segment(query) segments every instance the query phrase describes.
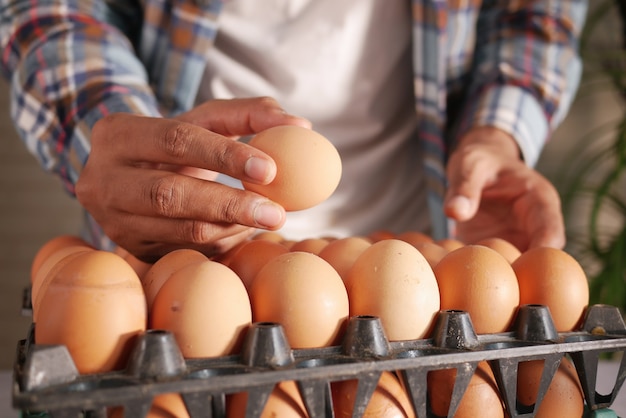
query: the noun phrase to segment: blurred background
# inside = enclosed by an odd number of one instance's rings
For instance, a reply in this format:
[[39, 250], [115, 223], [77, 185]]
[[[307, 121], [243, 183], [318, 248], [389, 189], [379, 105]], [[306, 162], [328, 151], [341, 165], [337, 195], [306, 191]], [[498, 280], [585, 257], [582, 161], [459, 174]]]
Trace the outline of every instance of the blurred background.
[[[583, 48], [585, 71], [582, 85], [570, 112], [547, 146], [537, 168], [556, 184], [562, 195], [569, 237], [567, 250], [579, 260], [588, 273], [592, 287], [594, 301], [604, 301], [624, 308], [626, 304], [626, 232], [625, 228], [626, 204], [626, 129], [625, 119], [626, 65], [621, 17], [623, 1], [592, 1]], [[79, 234], [81, 215], [78, 203], [64, 191], [59, 180], [44, 172], [22, 144], [10, 120], [8, 84], [4, 80], [0, 84], [0, 242], [0, 363], [0, 369], [12, 369], [17, 341], [25, 337], [31, 320], [21, 314], [22, 293], [29, 282], [30, 264], [38, 248], [49, 239], [61, 234]]]

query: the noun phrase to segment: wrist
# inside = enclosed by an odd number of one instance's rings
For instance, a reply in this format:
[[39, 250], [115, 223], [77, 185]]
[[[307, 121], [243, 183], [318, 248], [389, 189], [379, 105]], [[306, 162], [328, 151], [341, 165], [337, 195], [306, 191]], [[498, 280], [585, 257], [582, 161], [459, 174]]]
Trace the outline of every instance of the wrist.
[[485, 125], [483, 126], [477, 126], [470, 129], [460, 137], [456, 147], [461, 148], [477, 146], [487, 147], [495, 150], [504, 157], [513, 159], [522, 160], [522, 154], [519, 145], [513, 136], [509, 133], [499, 128], [492, 126]]

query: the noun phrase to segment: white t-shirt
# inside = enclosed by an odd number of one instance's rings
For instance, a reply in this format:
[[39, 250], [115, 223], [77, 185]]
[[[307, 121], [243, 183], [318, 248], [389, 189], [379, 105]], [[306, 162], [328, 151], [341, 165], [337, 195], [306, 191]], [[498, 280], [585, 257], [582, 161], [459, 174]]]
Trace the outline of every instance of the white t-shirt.
[[[314, 129], [332, 141], [341, 155], [343, 172], [339, 186], [333, 195], [318, 206], [302, 211], [288, 213], [286, 225], [279, 231], [285, 238], [294, 240], [322, 236], [366, 235], [376, 230], [389, 230], [397, 233], [409, 230], [427, 230], [429, 222], [421, 154], [417, 140], [412, 71], [410, 2], [406, 0], [231, 0], [225, 4], [220, 16], [220, 27], [215, 46], [207, 53], [207, 66], [196, 102], [217, 98], [270, 96], [276, 99], [287, 112], [310, 119]], [[233, 179], [221, 178], [227, 183]]]

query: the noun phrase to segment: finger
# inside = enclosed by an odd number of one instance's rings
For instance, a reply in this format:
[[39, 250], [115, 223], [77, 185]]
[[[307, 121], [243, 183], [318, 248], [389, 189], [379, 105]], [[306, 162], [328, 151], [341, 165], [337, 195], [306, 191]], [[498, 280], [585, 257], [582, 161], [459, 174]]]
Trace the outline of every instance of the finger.
[[562, 249], [565, 245], [566, 240], [564, 222], [559, 197], [556, 191], [550, 186], [543, 185], [536, 188], [534, 194], [534, 202], [530, 202], [528, 221], [529, 241], [529, 248], [539, 247], [544, 246]]
[[289, 114], [281, 107], [275, 99], [268, 97], [221, 100], [210, 100], [179, 116], [177, 119], [197, 125], [225, 136], [233, 136], [250, 135], [277, 125], [296, 125], [311, 129], [311, 122], [306, 119]]
[[448, 179], [449, 183], [444, 202], [444, 211], [447, 216], [458, 221], [464, 221], [472, 218], [476, 213], [480, 204], [481, 196], [483, 189], [494, 180], [498, 168], [493, 160], [488, 158], [483, 158], [479, 155], [475, 154], [469, 155], [458, 155], [450, 161], [447, 170]]
[[109, 115], [97, 123], [92, 136], [92, 150], [95, 154], [102, 147], [119, 159], [126, 160], [130, 163], [140, 165], [147, 162], [192, 167], [219, 172], [241, 180], [265, 184], [273, 180], [276, 173], [276, 165], [268, 155], [257, 149], [241, 142], [234, 141], [195, 125], [174, 120], [123, 114]]
[[[139, 259], [146, 262], [153, 262], [169, 252], [179, 249], [193, 249], [201, 252], [209, 257], [213, 257], [224, 253], [251, 236], [258, 230], [238, 225], [212, 224], [188, 220], [176, 220], [160, 218], [154, 218], [132, 215], [125, 215], [121, 219], [117, 229], [124, 233], [109, 232], [115, 242], [122, 246]], [[141, 237], [140, 241], [136, 241], [136, 237]]]
[[[109, 191], [101, 198], [107, 202], [106, 206], [128, 213], [132, 213], [146, 216], [179, 219], [193, 219], [202, 222], [215, 222], [273, 229], [280, 227], [284, 222], [286, 217], [284, 208], [261, 195], [215, 182], [206, 181], [192, 177], [166, 171], [143, 169], [121, 168], [111, 174], [110, 182], [119, 186], [114, 190]], [[125, 193], [116, 193], [121, 188]], [[141, 176], [136, 175], [140, 170]]]

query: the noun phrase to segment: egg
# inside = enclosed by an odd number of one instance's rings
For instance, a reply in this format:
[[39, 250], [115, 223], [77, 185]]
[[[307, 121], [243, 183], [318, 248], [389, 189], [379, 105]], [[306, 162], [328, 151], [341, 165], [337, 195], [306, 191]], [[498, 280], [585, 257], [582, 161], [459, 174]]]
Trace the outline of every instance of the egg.
[[382, 240], [395, 238], [395, 234], [393, 232], [386, 230], [382, 229], [384, 230], [377, 230], [370, 233], [367, 237], [369, 239], [373, 242], [381, 241]]
[[[297, 386], [294, 381], [283, 381], [276, 384], [273, 390], [270, 394], [259, 418], [308, 418], [308, 414]], [[246, 408], [248, 396], [248, 392], [239, 392], [229, 397], [227, 404], [227, 418], [242, 418], [247, 417], [246, 412]]]
[[291, 245], [289, 249], [291, 251], [300, 251], [309, 252], [314, 254], [318, 254], [328, 245], [329, 241], [323, 238], [308, 238], [296, 242]]
[[[536, 413], [534, 418], [571, 417], [579, 417], [584, 416], [584, 395], [575, 367], [565, 356], [561, 362]], [[543, 359], [519, 362], [517, 377], [517, 396], [520, 403], [528, 406], [533, 405], [536, 401], [544, 365]]]
[[31, 303], [33, 311], [33, 318], [36, 319], [40, 297], [41, 297], [55, 273], [59, 269], [76, 255], [82, 253], [95, 250], [93, 247], [84, 245], [73, 245], [60, 248], [50, 254], [37, 270], [31, 285]]
[[290, 252], [285, 246], [275, 241], [257, 240], [253, 240], [245, 243], [231, 258], [229, 266], [240, 278], [247, 289], [249, 290], [253, 280], [256, 276], [259, 270], [268, 262], [279, 255]]
[[128, 356], [137, 336], [146, 331], [147, 313], [145, 299], [140, 281], [134, 270], [118, 255], [105, 251], [94, 250], [79, 254], [66, 263], [55, 273], [39, 303], [39, 313], [35, 327], [35, 343], [40, 344], [58, 344], [66, 346], [80, 373], [97, 373], [120, 369], [125, 367]]
[[169, 278], [175, 272], [189, 265], [209, 260], [204, 254], [196, 250], [183, 248], [169, 252], [154, 263], [143, 276], [142, 283], [146, 299], [148, 310], [151, 311], [154, 300], [158, 292], [162, 286]]
[[280, 243], [284, 241], [285, 237], [281, 234], [279, 232], [273, 231], [261, 231], [252, 236], [251, 240], [263, 240], [272, 241]]
[[426, 234], [418, 231], [406, 231], [395, 236], [395, 238], [402, 240], [411, 244], [415, 246], [421, 243], [432, 243], [434, 242], [433, 238]]
[[[358, 416], [365, 418], [412, 418], [416, 416], [413, 410], [412, 403], [407, 393], [399, 381], [393, 373], [385, 371], [381, 375], [378, 384], [371, 397], [363, 414]], [[342, 381], [336, 381], [331, 383], [331, 388], [333, 408], [336, 418], [349, 418], [353, 417], [354, 404], [357, 392], [358, 380], [354, 379]]]
[[368, 239], [361, 237], [347, 237], [332, 241], [321, 250], [318, 255], [332, 266], [337, 271], [347, 287], [348, 273], [355, 261], [362, 252], [372, 244]]
[[495, 237], [485, 238], [478, 241], [474, 244], [483, 245], [493, 249], [500, 253], [505, 259], [511, 263], [517, 259], [521, 255], [521, 251], [514, 245], [508, 241], [501, 238]]
[[244, 188], [267, 197], [280, 204], [288, 211], [296, 211], [305, 209], [315, 206], [330, 197], [337, 187], [341, 178], [342, 168], [340, 156], [336, 148], [327, 138], [312, 130], [297, 126], [289, 126], [285, 125], [269, 128], [257, 134], [249, 141], [250, 145], [261, 150], [273, 158], [277, 167], [276, 177], [268, 184], [259, 184], [243, 181]]
[[426, 259], [433, 270], [437, 263], [450, 251], [433, 242], [422, 242], [414, 244], [414, 245]]
[[468, 312], [476, 333], [480, 334], [504, 332], [508, 329], [512, 322], [520, 302], [520, 291], [515, 273], [510, 263], [496, 251], [488, 247], [476, 245], [467, 245], [450, 252], [441, 259], [433, 269], [439, 286], [441, 298], [441, 309], [448, 310], [462, 310]]
[[462, 247], [465, 246], [465, 243], [457, 239], [451, 238], [444, 238], [442, 239], [436, 240], [435, 243], [448, 250], [449, 251], [451, 251]]
[[[487, 362], [483, 361], [479, 363], [460, 402], [454, 418], [505, 418], [504, 406], [493, 373]], [[457, 369], [441, 369], [428, 372], [427, 380], [428, 384], [428, 397], [431, 410], [436, 416], [443, 417], [449, 416], [448, 414], [457, 373]]]
[[61, 249], [69, 247], [93, 247], [80, 237], [74, 235], [64, 234], [52, 238], [45, 242], [36, 252], [31, 263], [30, 275], [31, 283], [32, 283], [37, 272], [43, 263], [54, 253]]
[[145, 274], [151, 267], [153, 263], [148, 263], [140, 260], [123, 248], [118, 246], [113, 252], [117, 254], [124, 258], [127, 263], [135, 270], [135, 271], [141, 280]]
[[439, 287], [432, 269], [422, 254], [412, 244], [396, 239], [388, 239], [374, 243], [362, 252], [355, 262], [348, 275], [348, 291], [350, 303], [350, 315], [369, 315], [379, 317], [389, 340], [406, 340], [422, 338], [426, 336], [440, 307]]
[[519, 283], [521, 304], [538, 304], [547, 306], [550, 312], [556, 328], [560, 332], [572, 331], [580, 324], [585, 310], [589, 303], [589, 287], [586, 275], [580, 264], [569, 254], [563, 250], [547, 247], [537, 247], [526, 251], [519, 256], [512, 265]]
[[273, 322], [281, 324], [291, 348], [311, 348], [332, 345], [339, 342], [349, 314], [349, 307], [347, 291], [340, 276], [330, 264], [317, 255], [306, 252], [289, 252], [272, 259], [262, 267], [252, 283], [250, 292], [255, 322]]
[[190, 264], [176, 271], [163, 283], [154, 300], [150, 314], [150, 328], [164, 330], [172, 332], [184, 357], [191, 358], [214, 357], [235, 354], [240, 349], [243, 338], [251, 323], [252, 315], [250, 301], [244, 285], [237, 275], [227, 266], [212, 260], [207, 260]]
[[[189, 414], [181, 395], [177, 393], [164, 393], [154, 397], [152, 404], [145, 418], [189, 418]], [[123, 407], [116, 407], [111, 409], [106, 418], [120, 418], [124, 417]]]

